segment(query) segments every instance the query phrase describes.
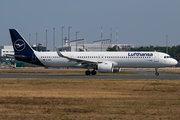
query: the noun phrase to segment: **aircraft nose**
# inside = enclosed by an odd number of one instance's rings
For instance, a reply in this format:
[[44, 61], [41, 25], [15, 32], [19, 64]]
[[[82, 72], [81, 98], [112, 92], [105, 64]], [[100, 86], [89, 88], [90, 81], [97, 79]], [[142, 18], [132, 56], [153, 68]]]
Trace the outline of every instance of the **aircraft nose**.
[[180, 67], [180, 63], [179, 61], [176, 65], [176, 67]]
[[178, 64], [177, 60], [173, 59], [172, 62], [173, 65], [177, 65]]

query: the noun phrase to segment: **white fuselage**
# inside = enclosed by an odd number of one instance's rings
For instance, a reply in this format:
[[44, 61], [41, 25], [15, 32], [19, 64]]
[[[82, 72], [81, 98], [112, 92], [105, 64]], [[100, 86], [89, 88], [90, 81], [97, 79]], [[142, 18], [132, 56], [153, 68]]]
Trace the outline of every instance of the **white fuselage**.
[[[100, 62], [112, 62], [114, 67], [123, 68], [152, 68], [169, 67], [173, 66], [177, 64], [177, 61], [169, 56], [168, 54], [159, 52], [134, 52], [130, 51], [128, 52], [60, 52], [64, 54], [63, 55], [67, 56], [71, 58], [74, 58], [82, 60], [92, 60]], [[76, 61], [74, 61], [58, 56], [57, 52], [35, 52], [35, 53], [37, 57], [41, 62], [44, 66], [51, 67], [81, 67], [81, 63], [79, 63]]]

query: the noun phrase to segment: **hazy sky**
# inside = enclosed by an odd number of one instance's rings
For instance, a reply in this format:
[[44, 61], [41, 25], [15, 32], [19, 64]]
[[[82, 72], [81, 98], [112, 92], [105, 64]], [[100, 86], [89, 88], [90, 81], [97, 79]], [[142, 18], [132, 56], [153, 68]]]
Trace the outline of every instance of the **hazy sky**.
[[56, 27], [56, 45], [58, 48], [61, 44], [62, 36], [62, 26], [65, 26], [64, 31], [64, 37], [68, 35], [68, 27], [72, 25], [70, 39], [72, 40], [76, 39], [76, 31], [81, 31], [78, 34], [78, 38], [85, 38], [87, 43], [91, 43], [95, 40], [101, 40], [101, 26], [103, 26], [103, 39], [107, 39], [110, 38], [110, 28], [112, 28], [113, 42], [115, 44], [115, 35], [116, 27], [118, 27], [118, 39], [119, 43], [126, 44], [133, 44], [136, 46], [147, 46], [151, 45], [158, 46], [166, 46], [166, 36], [168, 34], [169, 46], [180, 45], [180, 0], [0, 0], [0, 46], [5, 45], [12, 45], [8, 29], [16, 28], [24, 37], [29, 42], [29, 34], [31, 34], [31, 43], [35, 43], [36, 39], [36, 31], [38, 34], [38, 42], [42, 42], [45, 46], [46, 35], [45, 30], [48, 30], [48, 49], [52, 50], [53, 46], [53, 28]]

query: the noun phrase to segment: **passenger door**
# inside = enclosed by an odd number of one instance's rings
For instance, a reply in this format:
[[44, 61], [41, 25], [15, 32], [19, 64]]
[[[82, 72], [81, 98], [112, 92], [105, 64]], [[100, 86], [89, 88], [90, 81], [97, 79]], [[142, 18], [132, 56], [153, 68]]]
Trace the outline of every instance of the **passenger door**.
[[159, 54], [155, 52], [154, 55], [154, 62], [159, 62]]

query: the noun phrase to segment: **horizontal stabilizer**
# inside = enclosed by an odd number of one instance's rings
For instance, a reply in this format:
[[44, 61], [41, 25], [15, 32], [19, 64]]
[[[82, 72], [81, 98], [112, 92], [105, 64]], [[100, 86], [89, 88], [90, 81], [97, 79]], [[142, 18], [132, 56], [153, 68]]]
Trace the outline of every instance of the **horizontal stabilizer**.
[[5, 56], [9, 56], [14, 57], [23, 58], [27, 56], [21, 55], [15, 55], [9, 54], [5, 54]]

